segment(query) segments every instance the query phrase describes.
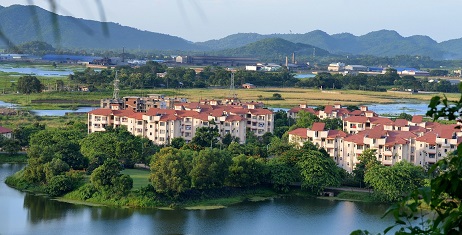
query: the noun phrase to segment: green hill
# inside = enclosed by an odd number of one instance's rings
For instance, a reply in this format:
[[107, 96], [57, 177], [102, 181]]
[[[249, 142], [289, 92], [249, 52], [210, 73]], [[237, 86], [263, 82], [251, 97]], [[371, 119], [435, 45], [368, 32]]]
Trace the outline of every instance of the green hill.
[[330, 52], [336, 54], [370, 55], [384, 57], [384, 56], [409, 55], [429, 56], [435, 59], [447, 59], [462, 58], [462, 40], [454, 40], [438, 43], [429, 37], [419, 35], [407, 37], [403, 37], [395, 31], [389, 30], [382, 30], [373, 32], [360, 36], [356, 36], [349, 33], [345, 33], [330, 35], [320, 30], [316, 30], [311, 32], [303, 34], [272, 34], [268, 35], [252, 34], [234, 34], [219, 40], [206, 41], [198, 44], [202, 46], [211, 47], [215, 49], [227, 49], [240, 47], [246, 43], [254, 42], [266, 38], [279, 38], [287, 40], [291, 42], [312, 45]]
[[306, 58], [312, 56], [315, 49], [316, 53], [316, 56], [324, 56], [331, 55], [327, 51], [320, 48], [305, 44], [299, 43], [295, 43], [279, 38], [266, 38], [268, 39], [263, 39], [238, 48], [230, 49], [223, 50], [214, 52], [218, 55], [225, 55], [241, 57], [249, 57], [258, 58], [262, 60], [284, 61], [286, 56], [290, 58], [294, 52], [297, 58], [303, 57]]
[[[157, 50], [192, 50], [201, 49], [200, 46], [194, 44], [181, 38], [164, 34], [143, 31], [111, 22], [105, 23], [66, 16], [57, 15], [35, 6], [12, 5], [12, 6], [0, 8], [0, 15], [1, 29], [8, 41], [19, 44], [31, 41], [43, 41], [52, 45], [56, 48], [89, 49], [120, 49], [124, 47], [128, 49]], [[1, 40], [0, 44], [5, 46], [7, 40]]]
[[[227, 56], [238, 55], [264, 58], [269, 57], [280, 59], [295, 53], [304, 56], [312, 55], [314, 47], [318, 56], [326, 55], [330, 53], [340, 55], [370, 55], [380, 57], [392, 57], [398, 55], [427, 56], [436, 59], [462, 59], [462, 38], [438, 43], [429, 37], [420, 35], [405, 37], [392, 30], [381, 30], [358, 36], [348, 33], [343, 33], [330, 35], [320, 30], [313, 31], [301, 34], [273, 34], [263, 35], [255, 33], [238, 33], [219, 39], [193, 43], [179, 37], [158, 33], [145, 31], [111, 22], [105, 23], [66, 16], [60, 16], [35, 6], [12, 5], [8, 7], [0, 7], [0, 31], [4, 36], [0, 38], [0, 48], [12, 43], [17, 45], [33, 41], [43, 41], [58, 49], [88, 49], [119, 50], [123, 47], [129, 50], [187, 51], [197, 53], [219, 54]], [[276, 38], [286, 40], [286, 42], [270, 40]]]

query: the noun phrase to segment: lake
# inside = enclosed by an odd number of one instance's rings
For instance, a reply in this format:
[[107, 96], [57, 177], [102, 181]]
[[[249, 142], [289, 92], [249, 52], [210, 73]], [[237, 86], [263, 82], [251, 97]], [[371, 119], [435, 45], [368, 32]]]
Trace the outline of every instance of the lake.
[[71, 70], [46, 70], [38, 68], [26, 67], [15, 68], [15, 67], [0, 66], [0, 70], [1, 72], [12, 73], [17, 73], [26, 75], [39, 76], [48, 77], [67, 76], [75, 73]]
[[17, 191], [4, 184], [5, 178], [22, 168], [24, 164], [0, 164], [0, 207], [2, 211], [0, 215], [0, 234], [11, 235], [42, 235], [64, 234], [68, 235], [79, 234], [101, 234], [122, 235], [135, 234], [139, 235], [150, 234], [327, 234], [331, 235], [342, 234], [347, 234], [356, 229], [365, 229], [375, 233], [381, 232], [394, 221], [391, 217], [380, 219], [389, 205], [320, 199], [304, 199], [296, 197], [275, 199], [259, 202], [245, 202], [227, 208], [214, 210], [173, 210], [169, 211], [152, 209], [127, 209], [76, 205], [60, 202], [43, 197]]
[[[368, 108], [373, 111], [380, 115], [385, 115], [398, 116], [399, 114], [404, 112], [408, 114], [415, 115], [425, 115], [428, 109], [429, 102], [419, 102], [407, 100], [398, 100], [397, 103], [387, 104], [367, 104]], [[88, 112], [99, 107], [79, 107], [75, 110], [30, 110], [34, 113], [39, 116], [63, 116], [67, 113], [82, 112]], [[18, 105], [1, 101], [0, 102], [0, 107], [18, 107]], [[274, 111], [282, 110], [286, 111], [290, 109], [284, 108], [273, 108], [269, 107]]]
[[[368, 106], [368, 109], [375, 112], [380, 115], [393, 116], [397, 116], [403, 112], [412, 115], [421, 115], [425, 116], [425, 115], [428, 110], [428, 106], [429, 102], [420, 102], [405, 100], [398, 100], [397, 103], [383, 104], [365, 104], [365, 106]], [[269, 108], [275, 111], [282, 110], [287, 111], [290, 109], [286, 108]]]

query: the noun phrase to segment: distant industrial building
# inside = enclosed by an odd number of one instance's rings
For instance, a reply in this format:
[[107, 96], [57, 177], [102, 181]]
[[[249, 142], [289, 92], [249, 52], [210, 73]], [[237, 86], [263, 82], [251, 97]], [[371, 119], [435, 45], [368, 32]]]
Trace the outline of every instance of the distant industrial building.
[[250, 65], [254, 64], [258, 62], [258, 59], [245, 57], [234, 57], [214, 56], [178, 56], [174, 59], [176, 63], [186, 64], [203, 65], [228, 65], [233, 66], [246, 65]]
[[345, 64], [343, 63], [337, 62], [339, 63], [333, 63], [329, 64], [328, 69], [328, 71], [335, 72], [340, 72], [345, 70]]

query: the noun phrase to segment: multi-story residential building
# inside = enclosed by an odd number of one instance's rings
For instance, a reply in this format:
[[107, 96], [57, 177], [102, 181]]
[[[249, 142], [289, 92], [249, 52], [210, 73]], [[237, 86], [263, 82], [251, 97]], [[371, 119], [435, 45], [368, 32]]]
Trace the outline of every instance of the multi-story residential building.
[[439, 125], [430, 131], [424, 134], [420, 137], [415, 139], [415, 158], [411, 162], [417, 165], [425, 166], [430, 165], [435, 163], [457, 149], [458, 144], [462, 142], [462, 133], [460, 129], [456, 129], [457, 125], [453, 124], [454, 125]]
[[252, 131], [256, 136], [261, 136], [268, 132], [273, 132], [274, 128], [274, 119], [272, 110], [256, 108], [257, 104], [250, 103], [242, 105], [219, 105], [220, 102], [211, 101], [215, 105], [196, 103], [175, 103], [172, 109], [151, 108], [145, 112], [135, 112], [132, 108], [119, 110], [124, 107], [121, 105], [111, 105], [115, 110], [101, 108], [92, 111], [88, 113], [88, 132], [104, 131], [107, 126], [119, 127], [124, 125], [131, 134], [147, 137], [155, 143], [160, 145], [169, 144], [172, 139], [176, 137], [182, 137], [189, 143], [195, 135], [198, 128], [203, 127], [217, 127], [221, 138], [228, 134], [238, 139], [240, 143], [245, 143], [247, 131]]
[[289, 140], [303, 146], [304, 141], [310, 141], [315, 144], [326, 149], [330, 156], [336, 161], [338, 165], [346, 170], [351, 172], [359, 162], [358, 157], [367, 149], [374, 149], [378, 160], [384, 165], [392, 165], [400, 161], [407, 161], [417, 165], [425, 166], [433, 164], [440, 159], [445, 157], [456, 149], [458, 144], [462, 142], [462, 131], [456, 128], [457, 124], [451, 125], [445, 125], [433, 122], [424, 122], [422, 116], [414, 116], [411, 122], [400, 118], [394, 121], [387, 118], [373, 116], [371, 113], [365, 112], [366, 116], [350, 116], [344, 120], [344, 129], [346, 133], [338, 134], [335, 140], [336, 145], [329, 145], [329, 138], [326, 137], [326, 131], [323, 124], [315, 123], [312, 128], [300, 128], [289, 132]]
[[327, 152], [332, 158], [335, 162], [339, 163], [339, 159], [343, 143], [343, 139], [347, 136], [343, 131], [337, 130], [325, 130], [325, 123], [314, 123], [312, 128], [299, 128], [289, 132], [289, 142], [298, 144], [298, 145], [302, 146], [304, 142], [309, 141], [316, 145], [320, 148], [324, 148]]
[[343, 129], [346, 133], [351, 134], [356, 134], [362, 131], [369, 129], [371, 129], [378, 125], [388, 125], [394, 123], [391, 119], [383, 117], [378, 117], [374, 112], [370, 111], [366, 111], [364, 116], [350, 116], [344, 119], [343, 120]]
[[130, 96], [124, 97], [120, 99], [102, 99], [100, 102], [100, 108], [113, 109], [113, 105], [119, 105], [121, 109], [126, 109], [124, 110], [130, 109], [136, 112], [145, 112], [151, 108], [172, 109], [176, 103], [180, 103], [187, 102], [187, 99], [183, 98], [179, 98], [175, 97], [176, 98], [166, 97], [161, 94], [150, 94], [146, 97]]
[[312, 114], [317, 115], [318, 111], [314, 110], [313, 108], [309, 107], [305, 104], [301, 104], [297, 107], [291, 108], [291, 109], [287, 111], [287, 117], [290, 118], [294, 119], [298, 118], [298, 113], [301, 111], [312, 113]]
[[320, 110], [317, 114], [318, 118], [321, 119], [328, 119], [339, 118], [343, 120], [345, 118], [349, 116], [350, 116], [350, 112], [345, 108], [342, 108], [339, 103], [335, 105], [326, 105], [324, 108], [324, 110]]
[[340, 165], [345, 169], [349, 171], [352, 171], [357, 163], [359, 163], [358, 157], [367, 149], [371, 149], [375, 150], [377, 156], [377, 160], [381, 162], [384, 165], [392, 165], [403, 160], [410, 161], [412, 153], [411, 145], [413, 140], [418, 136], [410, 131], [402, 131], [386, 130], [383, 125], [376, 125], [374, 128], [362, 131], [356, 134], [344, 138], [343, 145], [342, 160]]
[[287, 117], [295, 119], [298, 118], [298, 113], [301, 111], [309, 112], [315, 115], [320, 119], [327, 119], [338, 118], [343, 120], [351, 116], [372, 116], [376, 117], [378, 115], [372, 111], [368, 110], [367, 106], [360, 106], [360, 110], [349, 111], [348, 109], [344, 108], [339, 104], [332, 105], [328, 105], [324, 106], [324, 110], [316, 110], [309, 106], [305, 104], [301, 104], [297, 107], [294, 107], [287, 111]]

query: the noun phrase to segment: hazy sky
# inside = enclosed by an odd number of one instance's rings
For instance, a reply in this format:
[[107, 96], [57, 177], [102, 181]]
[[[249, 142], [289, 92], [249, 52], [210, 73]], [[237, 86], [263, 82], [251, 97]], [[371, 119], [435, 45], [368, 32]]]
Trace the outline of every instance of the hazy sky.
[[[427, 35], [439, 42], [462, 37], [462, 30], [460, 30], [460, 12], [462, 8], [461, 0], [362, 0], [245, 0], [56, 0], [59, 14], [73, 16], [79, 18], [98, 20], [102, 19], [98, 9], [98, 1], [103, 6], [106, 21], [115, 22], [128, 26], [144, 30], [178, 36], [194, 42], [221, 38], [231, 34], [252, 32], [261, 34], [280, 33], [304, 33], [319, 29], [331, 34], [348, 32], [358, 36], [373, 31], [384, 29], [395, 30], [403, 36], [420, 35]], [[7, 6], [14, 4], [20, 4], [24, 5], [32, 3], [46, 9], [50, 9], [49, 0], [1, 0], [0, 5]]]

